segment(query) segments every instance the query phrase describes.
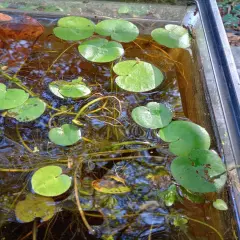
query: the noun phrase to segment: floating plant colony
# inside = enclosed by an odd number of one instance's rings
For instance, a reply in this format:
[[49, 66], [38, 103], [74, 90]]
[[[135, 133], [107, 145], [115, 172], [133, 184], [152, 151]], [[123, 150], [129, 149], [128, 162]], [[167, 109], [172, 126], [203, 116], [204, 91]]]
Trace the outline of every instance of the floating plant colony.
[[[178, 199], [177, 187], [181, 188], [187, 198], [198, 200], [201, 199], [202, 193], [217, 192], [221, 190], [227, 181], [227, 171], [218, 154], [210, 149], [210, 136], [204, 128], [190, 121], [178, 120], [173, 120], [174, 113], [165, 105], [159, 102], [149, 102], [144, 106], [139, 106], [130, 110], [132, 119], [141, 127], [157, 131], [157, 136], [165, 142], [169, 143], [169, 151], [177, 157], [171, 162], [170, 171], [162, 169], [148, 177], [153, 178], [164, 173], [174, 178], [173, 184], [160, 194], [166, 206], [172, 206]], [[154, 65], [137, 58], [130, 60], [122, 60], [125, 51], [121, 43], [127, 43], [135, 40], [139, 34], [138, 27], [129, 21], [112, 19], [100, 21], [96, 26], [91, 20], [82, 17], [68, 16], [60, 19], [53, 31], [55, 36], [66, 41], [76, 41], [80, 55], [90, 62], [99, 63], [112, 62], [112, 71], [117, 75], [113, 83], [125, 91], [136, 93], [151, 91], [158, 87], [164, 80], [164, 74]], [[31, 185], [34, 193], [29, 193], [25, 200], [17, 202], [15, 209], [16, 216], [19, 221], [24, 223], [33, 221], [37, 216], [42, 221], [46, 221], [53, 217], [56, 212], [53, 198], [67, 192], [73, 185], [76, 192], [76, 174], [82, 163], [79, 161], [76, 165], [76, 170], [72, 176], [65, 174], [60, 166], [52, 165], [42, 167], [33, 172], [31, 179]], [[14, 118], [19, 122], [24, 122], [36, 121], [49, 108], [56, 111], [56, 115], [70, 112], [66, 108], [56, 109], [24, 86], [18, 78], [11, 78], [5, 72], [3, 65], [0, 73], [7, 79], [14, 82], [20, 88], [8, 88], [0, 82], [0, 109], [4, 118]], [[89, 102], [73, 113], [72, 123], [66, 123], [60, 126], [49, 126], [48, 138], [54, 144], [64, 147], [74, 145], [83, 139], [82, 132], [84, 125], [81, 121], [89, 107], [95, 103], [115, 96], [101, 96]], [[181, 26], [168, 24], [163, 28], [154, 29], [151, 34], [153, 40], [159, 44], [171, 48], [186, 48], [190, 47], [191, 40], [187, 29]], [[58, 98], [64, 100], [69, 98], [76, 100], [91, 96], [91, 87], [86, 84], [81, 76], [71, 81], [59, 80], [54, 81], [49, 84], [49, 90]], [[130, 192], [131, 188], [121, 177], [115, 176], [108, 177], [118, 183], [114, 188], [102, 187], [99, 180], [92, 181], [91, 185], [96, 191], [108, 194], [122, 194]], [[177, 213], [165, 214], [177, 228], [195, 220]], [[92, 228], [87, 222], [78, 197], [76, 197], [76, 203], [85, 226], [89, 231], [94, 232]], [[212, 205], [219, 210], [227, 210], [227, 205], [223, 200], [217, 199]], [[220, 233], [215, 229], [216, 234], [222, 239]], [[114, 239], [113, 235], [108, 237], [104, 239]]]

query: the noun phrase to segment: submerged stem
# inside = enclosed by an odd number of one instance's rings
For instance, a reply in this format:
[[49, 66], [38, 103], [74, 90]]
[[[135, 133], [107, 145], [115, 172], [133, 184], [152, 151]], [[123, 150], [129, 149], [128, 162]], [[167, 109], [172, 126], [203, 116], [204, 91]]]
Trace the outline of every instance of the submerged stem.
[[79, 165], [76, 169], [74, 175], [74, 187], [75, 197], [78, 209], [83, 222], [87, 229], [88, 229], [89, 233], [93, 233], [95, 232], [94, 230], [89, 224], [86, 218], [79, 199], [78, 186], [77, 177], [77, 173], [78, 169], [81, 175], [82, 167], [82, 160], [79, 164]]
[[31, 239], [36, 240], [37, 240], [37, 219], [34, 219], [33, 226], [33, 232], [32, 230], [33, 234], [33, 238]]
[[120, 108], [120, 113], [121, 111], [121, 105], [120, 101], [117, 97], [113, 96], [102, 96], [104, 97], [100, 97], [89, 102], [82, 107], [80, 109], [77, 114], [73, 120], [73, 124], [74, 123], [77, 125], [81, 126], [83, 125], [78, 119], [88, 107], [92, 105], [97, 102], [101, 101], [105, 99], [112, 98], [118, 101]]

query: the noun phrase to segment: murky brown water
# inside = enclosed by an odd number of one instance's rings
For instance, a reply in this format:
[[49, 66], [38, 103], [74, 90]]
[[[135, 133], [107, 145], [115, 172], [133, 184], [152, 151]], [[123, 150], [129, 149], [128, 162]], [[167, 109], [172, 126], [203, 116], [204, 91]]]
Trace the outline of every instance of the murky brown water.
[[[142, 128], [131, 120], [131, 110], [138, 105], [144, 105], [150, 101], [160, 102], [169, 106], [175, 114], [175, 118], [187, 118], [205, 127], [212, 136], [212, 129], [206, 104], [200, 101], [204, 96], [201, 80], [197, 75], [197, 66], [195, 61], [187, 50], [161, 48], [156, 44], [149, 41], [149, 37], [142, 35], [133, 43], [123, 44], [125, 51], [124, 59], [133, 59], [138, 58], [153, 64], [164, 72], [165, 82], [152, 92], [132, 94], [116, 87], [114, 83], [114, 76], [111, 71], [112, 63], [102, 64], [91, 63], [85, 60], [79, 55], [76, 43], [72, 44], [61, 40], [52, 35], [52, 29], [58, 20], [46, 17], [37, 17], [38, 22], [26, 15], [13, 15], [13, 23], [0, 23], [0, 63], [9, 68], [5, 71], [11, 76], [16, 75], [24, 85], [54, 108], [59, 108], [64, 105], [72, 111], [76, 111], [87, 102], [99, 96], [115, 96], [121, 101], [122, 111], [116, 121], [111, 119], [113, 112], [117, 118], [118, 112], [118, 101], [113, 99], [96, 103], [87, 110], [89, 114], [81, 119], [84, 124], [82, 131], [83, 140], [74, 146], [65, 148], [57, 146], [49, 141], [48, 136], [49, 125], [58, 126], [64, 123], [70, 123], [73, 117], [69, 115], [63, 115], [55, 117], [48, 123], [54, 111], [48, 109], [40, 118], [30, 123], [24, 124], [9, 118], [0, 117], [0, 168], [11, 171], [0, 171], [0, 188], [1, 198], [0, 202], [1, 224], [0, 234], [1, 240], [24, 239], [32, 239], [33, 223], [18, 223], [14, 214], [14, 204], [32, 190], [29, 181], [33, 170], [48, 164], [60, 165], [68, 175], [74, 174], [74, 165], [80, 158], [84, 160], [83, 171], [79, 175], [78, 182], [83, 186], [79, 190], [80, 199], [88, 221], [96, 232], [95, 236], [88, 234], [82, 222], [76, 205], [73, 189], [69, 190], [66, 194], [55, 199], [58, 211], [52, 219], [46, 222], [37, 222], [37, 239], [96, 239], [102, 235], [114, 234], [117, 239], [184, 239], [213, 240], [219, 238], [212, 230], [194, 222], [189, 222], [187, 234], [174, 227], [161, 215], [176, 211], [214, 226], [227, 239], [233, 239], [232, 230], [230, 224], [231, 218], [230, 213], [221, 213], [212, 208], [210, 200], [215, 198], [211, 193], [206, 197], [207, 201], [203, 204], [194, 204], [187, 200], [175, 203], [173, 207], [166, 207], [157, 195], [159, 191], [166, 189], [172, 182], [163, 178], [157, 183], [145, 178], [148, 174], [153, 173], [160, 165], [168, 169], [173, 157], [168, 151], [168, 146], [156, 136], [156, 131], [149, 130]], [[60, 100], [47, 89], [50, 82], [58, 80], [71, 80], [81, 76], [88, 85], [92, 87], [92, 96], [82, 100]], [[90, 181], [105, 178], [103, 184], [108, 187], [112, 183], [107, 176], [116, 175], [124, 179], [131, 188], [131, 193], [110, 195], [98, 193], [91, 188]], [[111, 146], [117, 142], [142, 141], [144, 145]], [[16, 87], [16, 85], [0, 75], [0, 81], [10, 87]], [[105, 102], [107, 108], [93, 114], [89, 112], [102, 106]], [[31, 169], [26, 172], [15, 172], [19, 169]], [[177, 69], [173, 61], [180, 62]], [[43, 28], [39, 23], [44, 26], [44, 33], [40, 34]], [[213, 136], [212, 143], [212, 149], [215, 141]], [[156, 144], [159, 148], [150, 148]], [[227, 196], [228, 192], [224, 191], [223, 195]]]

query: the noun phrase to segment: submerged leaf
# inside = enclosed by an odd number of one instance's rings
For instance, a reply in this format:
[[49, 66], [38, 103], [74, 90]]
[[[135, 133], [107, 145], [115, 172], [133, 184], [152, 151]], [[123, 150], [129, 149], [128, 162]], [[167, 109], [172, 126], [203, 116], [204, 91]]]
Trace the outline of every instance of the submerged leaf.
[[78, 142], [81, 138], [81, 131], [77, 126], [70, 124], [65, 124], [60, 127], [54, 128], [52, 128], [49, 132], [49, 139], [54, 143], [61, 146], [69, 146], [74, 144]]
[[25, 103], [29, 97], [29, 94], [24, 91], [25, 90], [17, 89], [9, 89], [7, 90], [5, 85], [1, 83], [0, 84], [0, 110], [5, 110], [15, 108]]
[[109, 62], [113, 61], [120, 57], [124, 54], [124, 50], [121, 44], [114, 41], [109, 41], [105, 39], [99, 38], [95, 38], [97, 39], [88, 40], [79, 45], [78, 49], [81, 55], [86, 59], [92, 62], [102, 63]]
[[131, 190], [129, 187], [124, 184], [123, 183], [123, 179], [113, 176], [107, 176], [104, 178], [108, 178], [106, 180], [102, 179], [98, 180], [94, 180], [92, 183], [93, 188], [98, 191], [103, 193], [112, 194], [120, 194], [130, 192]]
[[200, 193], [194, 193], [187, 189], [183, 187], [180, 187], [183, 197], [194, 203], [199, 203], [197, 204], [204, 203], [205, 199], [204, 195]]
[[60, 195], [67, 191], [70, 188], [71, 184], [71, 179], [68, 175], [62, 174], [62, 168], [58, 166], [47, 166], [39, 169], [33, 174], [31, 181], [32, 187], [34, 191], [35, 192], [40, 195], [45, 196], [52, 197]]
[[112, 39], [121, 42], [130, 42], [136, 39], [139, 33], [139, 31], [137, 27], [132, 23], [128, 21], [124, 20], [108, 19], [110, 20], [104, 20], [97, 24], [96, 27], [96, 33], [103, 36], [111, 36]]
[[0, 22], [7, 22], [12, 20], [12, 17], [6, 14], [0, 13]]
[[190, 45], [190, 39], [189, 35], [188, 30], [184, 28], [181, 26], [169, 24], [165, 26], [165, 30], [164, 28], [158, 28], [154, 30], [153, 30], [151, 34], [153, 39], [160, 44], [166, 46], [170, 48], [188, 48]]
[[173, 225], [176, 227], [181, 227], [187, 224], [188, 223], [188, 219], [182, 216], [176, 216], [178, 217], [174, 217]]
[[155, 102], [149, 102], [146, 106], [142, 106], [134, 108], [131, 115], [132, 115], [133, 120], [139, 125], [143, 127], [153, 129], [162, 128], [166, 126], [171, 122], [173, 115], [169, 108], [168, 108], [163, 104]]
[[161, 71], [157, 68], [151, 64], [146, 62], [133, 60], [128, 60], [126, 61], [120, 62], [116, 64], [113, 68], [114, 72], [118, 75], [119, 75], [116, 79], [116, 84], [123, 89], [128, 91], [135, 92], [144, 92], [152, 90], [159, 86], [162, 82], [164, 78], [164, 77]]
[[209, 149], [210, 145], [210, 137], [206, 130], [200, 126], [191, 122], [185, 121], [173, 121], [166, 127], [162, 129], [160, 129], [159, 134], [160, 137], [163, 141], [170, 142], [169, 149], [172, 153], [178, 156], [187, 156], [192, 150], [197, 149]]
[[[227, 177], [226, 172], [225, 174], [226, 169], [221, 159], [215, 152], [208, 150], [193, 150], [188, 156], [182, 157], [178, 157], [174, 159], [171, 165], [171, 171], [173, 176], [177, 182], [185, 188], [190, 190], [190, 191], [202, 193], [213, 192], [219, 191], [224, 185], [226, 181]], [[223, 174], [215, 179], [213, 178], [221, 174]]]
[[228, 210], [228, 207], [226, 203], [222, 199], [218, 199], [214, 202], [213, 203], [214, 208], [215, 208], [219, 210], [224, 211]]
[[94, 34], [95, 24], [91, 21], [85, 18], [73, 16], [67, 16], [69, 17], [64, 17], [58, 20], [58, 26], [53, 29], [54, 34], [59, 38], [65, 40], [82, 40], [90, 37]]
[[35, 218], [41, 218], [41, 221], [46, 221], [50, 219], [54, 216], [56, 210], [55, 205], [54, 199], [45, 197], [32, 194], [28, 194], [25, 200], [18, 202], [15, 208], [15, 212], [17, 220], [23, 223], [34, 221]]
[[7, 112], [7, 116], [12, 117], [19, 121], [20, 122], [27, 122], [32, 121], [40, 117], [44, 112], [46, 108], [46, 104], [41, 99], [37, 98], [29, 98], [24, 104], [16, 108], [12, 109]]
[[159, 195], [164, 201], [165, 205], [169, 207], [173, 205], [178, 198], [178, 196], [177, 189], [175, 185], [171, 185], [168, 189], [160, 193]]

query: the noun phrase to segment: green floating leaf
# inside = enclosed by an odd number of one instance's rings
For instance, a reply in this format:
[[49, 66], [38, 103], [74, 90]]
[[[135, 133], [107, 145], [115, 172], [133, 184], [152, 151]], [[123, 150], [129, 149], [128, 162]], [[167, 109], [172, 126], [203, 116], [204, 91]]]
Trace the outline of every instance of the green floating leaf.
[[82, 40], [90, 37], [94, 34], [95, 24], [91, 21], [85, 18], [73, 16], [67, 16], [69, 17], [64, 17], [58, 20], [58, 27], [54, 28], [53, 31], [55, 35], [56, 36], [61, 39], [66, 40], [73, 40], [71, 41]]
[[29, 97], [29, 94], [24, 91], [20, 89], [6, 89], [6, 85], [0, 83], [0, 110], [5, 110], [14, 108], [19, 106], [26, 102]]
[[47, 166], [39, 169], [33, 174], [31, 181], [32, 187], [34, 191], [35, 192], [40, 195], [45, 196], [52, 197], [61, 195], [69, 189], [71, 185], [71, 179], [68, 175], [62, 174], [62, 168], [58, 166]]
[[119, 7], [118, 12], [118, 14], [126, 14], [131, 12], [131, 7], [129, 7], [126, 5], [121, 5], [123, 6]]
[[219, 210], [224, 211], [228, 210], [228, 207], [226, 203], [221, 199], [217, 199], [217, 200], [213, 202], [214, 209], [215, 208]]
[[128, 60], [126, 61], [120, 62], [116, 64], [113, 68], [114, 72], [118, 75], [119, 75], [116, 79], [116, 84], [123, 89], [128, 91], [135, 92], [144, 92], [152, 90], [159, 86], [162, 82], [164, 78], [164, 77], [161, 71], [157, 68], [151, 64], [146, 62], [133, 60]]
[[82, 78], [80, 77], [77, 79], [71, 81], [73, 82], [69, 82], [61, 80], [52, 82], [49, 84], [49, 88], [52, 93], [57, 96], [63, 99], [64, 98], [73, 98], [75, 99], [88, 96], [91, 92], [91, 90], [82, 82]]
[[[219, 190], [223, 187], [225, 183], [227, 178], [227, 174], [223, 174], [226, 170], [226, 169], [219, 156], [215, 152], [208, 150], [193, 150], [188, 156], [182, 157], [178, 157], [174, 159], [171, 165], [171, 171], [173, 176], [177, 182], [185, 188], [190, 190], [190, 191], [202, 193], [215, 192]], [[215, 179], [213, 178], [221, 174], [221, 175]]]
[[188, 48], [190, 45], [190, 37], [187, 29], [186, 29], [181, 26], [169, 24], [165, 26], [165, 30], [164, 28], [158, 28], [152, 31], [151, 35], [154, 40], [160, 44], [166, 46], [170, 48]]
[[200, 126], [191, 122], [183, 121], [173, 121], [166, 127], [162, 129], [160, 129], [159, 134], [160, 137], [163, 141], [170, 142], [169, 149], [172, 153], [178, 156], [187, 156], [192, 150], [197, 149], [209, 149], [210, 145], [210, 137], [206, 130]]
[[102, 21], [96, 25], [96, 27], [95, 32], [103, 36], [111, 36], [112, 39], [121, 42], [130, 42], [136, 39], [139, 34], [139, 30], [138, 30], [137, 26], [130, 22], [125, 20], [108, 19], [110, 20], [106, 20]]
[[132, 114], [131, 114], [134, 121], [139, 125], [143, 127], [153, 129], [162, 128], [166, 126], [171, 122], [173, 115], [169, 108], [168, 108], [163, 104], [155, 102], [150, 102], [145, 106], [135, 107], [137, 108], [133, 109]]
[[41, 218], [41, 221], [46, 221], [50, 219], [54, 216], [56, 209], [54, 200], [51, 198], [49, 198], [32, 194], [28, 194], [25, 200], [18, 202], [15, 208], [15, 212], [17, 220], [23, 223], [34, 221], [35, 218]]
[[7, 112], [7, 116], [14, 118], [20, 122], [27, 122], [32, 121], [40, 117], [44, 112], [46, 108], [46, 104], [41, 99], [37, 98], [29, 98], [24, 104], [16, 108], [12, 109]]
[[95, 38], [97, 39], [88, 40], [79, 45], [78, 49], [81, 55], [86, 59], [92, 62], [102, 63], [109, 62], [113, 61], [120, 57], [124, 54], [124, 50], [121, 44], [114, 41], [109, 41], [105, 39], [99, 38]]
[[78, 142], [81, 138], [81, 131], [77, 126], [70, 124], [65, 124], [60, 127], [54, 128], [52, 128], [49, 132], [49, 139], [54, 143], [61, 146], [69, 146], [74, 144]]

